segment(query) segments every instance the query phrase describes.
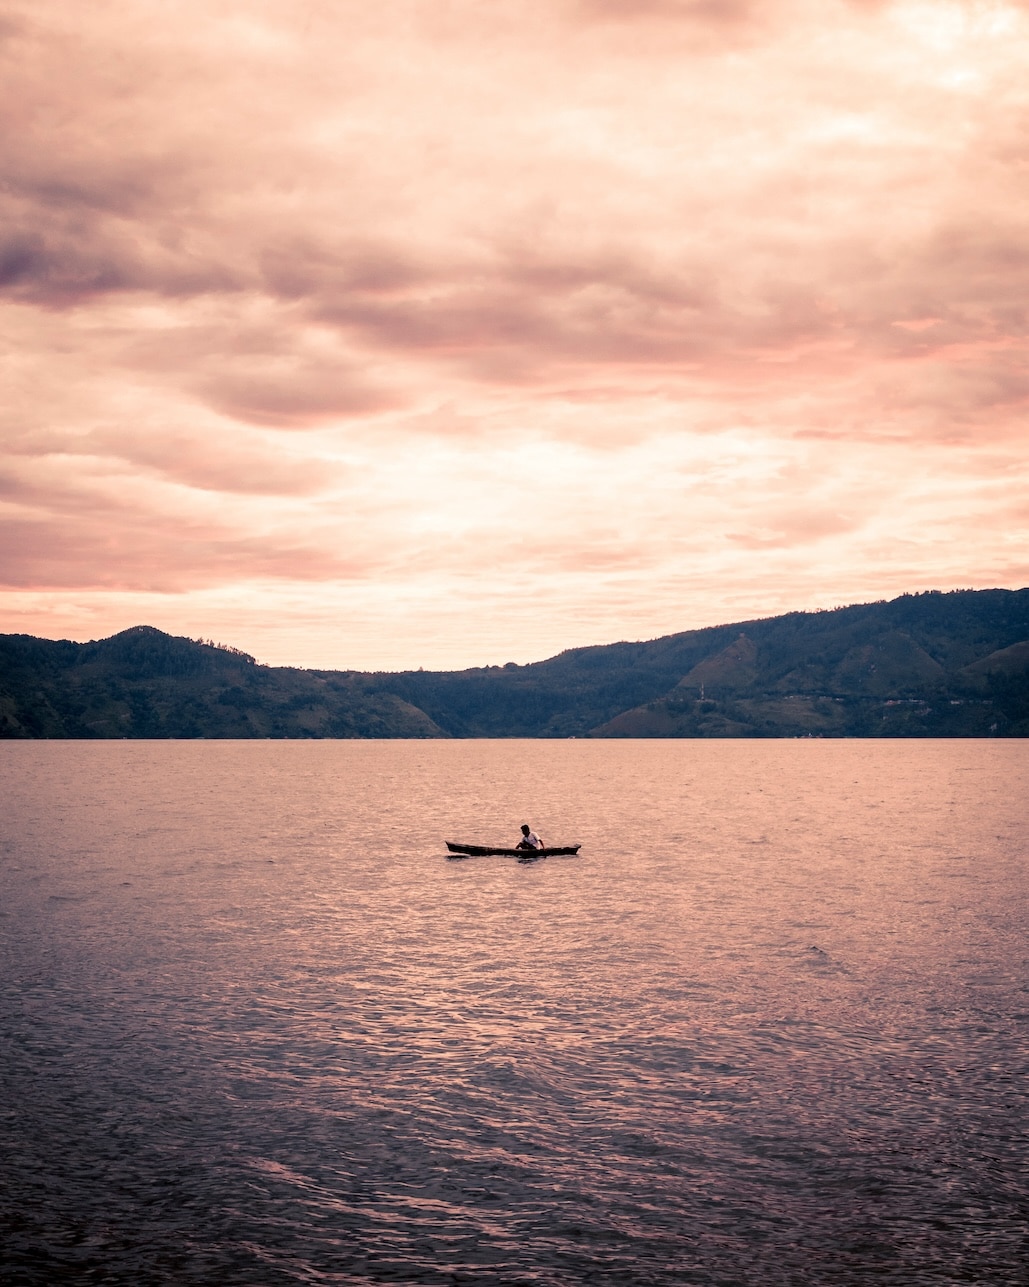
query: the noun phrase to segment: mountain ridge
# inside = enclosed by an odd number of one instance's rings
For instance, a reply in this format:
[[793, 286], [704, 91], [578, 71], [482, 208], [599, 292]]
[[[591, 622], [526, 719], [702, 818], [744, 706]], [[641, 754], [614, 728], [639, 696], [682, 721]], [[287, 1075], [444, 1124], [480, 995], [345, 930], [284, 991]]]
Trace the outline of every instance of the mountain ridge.
[[78, 643], [0, 634], [0, 738], [305, 738], [963, 736], [1029, 736], [1029, 589], [924, 593], [828, 610], [801, 612], [680, 632], [647, 641], [580, 646], [528, 665], [489, 666], [456, 671], [358, 672], [263, 666], [239, 649], [136, 626], [103, 640]]

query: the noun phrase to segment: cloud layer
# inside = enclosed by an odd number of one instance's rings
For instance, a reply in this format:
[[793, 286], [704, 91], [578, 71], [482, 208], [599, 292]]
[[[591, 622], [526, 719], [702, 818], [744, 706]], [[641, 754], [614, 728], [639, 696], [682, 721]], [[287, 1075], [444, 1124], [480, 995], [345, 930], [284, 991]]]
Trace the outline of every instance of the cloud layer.
[[445, 666], [532, 659], [569, 646], [921, 589], [1029, 583], [1026, 495], [1029, 103], [1023, 68], [1029, 6], [997, 0], [691, 0], [353, 3], [349, 0], [185, 0], [171, 10], [153, 0], [58, 1], [0, 9], [0, 86], [7, 129], [0, 144], [0, 340], [5, 350], [0, 478], [0, 629], [87, 638], [140, 622], [229, 640], [270, 661], [344, 667]]

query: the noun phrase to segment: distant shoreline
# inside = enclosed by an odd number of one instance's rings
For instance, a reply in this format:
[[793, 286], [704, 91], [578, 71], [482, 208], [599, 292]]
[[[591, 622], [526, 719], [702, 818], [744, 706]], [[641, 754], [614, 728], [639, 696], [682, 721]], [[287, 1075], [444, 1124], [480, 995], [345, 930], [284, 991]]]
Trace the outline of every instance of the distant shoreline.
[[925, 593], [813, 613], [802, 612], [686, 632], [643, 642], [575, 648], [541, 662], [455, 671], [357, 672], [263, 666], [238, 649], [137, 626], [107, 639], [83, 644], [18, 635], [0, 635], [0, 739], [102, 740], [601, 738], [980, 738], [1029, 736], [1029, 589]]

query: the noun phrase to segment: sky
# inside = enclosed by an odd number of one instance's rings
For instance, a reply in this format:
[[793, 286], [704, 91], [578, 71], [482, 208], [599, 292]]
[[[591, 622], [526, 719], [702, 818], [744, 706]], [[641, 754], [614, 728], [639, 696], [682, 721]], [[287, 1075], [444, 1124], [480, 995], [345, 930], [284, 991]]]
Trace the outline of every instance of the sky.
[[0, 632], [88, 640], [139, 624], [234, 645], [270, 664], [362, 670], [439, 669], [538, 660], [564, 649], [924, 591], [1029, 585], [1029, 0], [150, 0], [0, 0]]

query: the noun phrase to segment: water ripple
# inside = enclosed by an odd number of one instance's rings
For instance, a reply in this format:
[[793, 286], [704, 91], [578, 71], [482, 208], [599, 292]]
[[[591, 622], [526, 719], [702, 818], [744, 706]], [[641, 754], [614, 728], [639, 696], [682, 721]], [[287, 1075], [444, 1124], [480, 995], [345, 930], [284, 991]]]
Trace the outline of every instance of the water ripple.
[[[354, 744], [42, 744], [0, 748], [9, 795], [0, 840], [5, 917], [0, 928], [0, 1207], [5, 1287], [71, 1282], [117, 1284], [534, 1284], [769, 1284], [1014, 1284], [1024, 1271], [1027, 1200], [1024, 805], [1029, 755], [1013, 744]], [[527, 811], [546, 834], [583, 842], [582, 857], [564, 863], [446, 862], [442, 837], [499, 838]]]

